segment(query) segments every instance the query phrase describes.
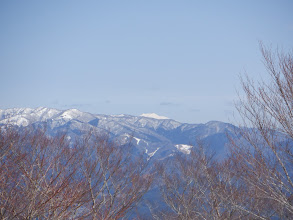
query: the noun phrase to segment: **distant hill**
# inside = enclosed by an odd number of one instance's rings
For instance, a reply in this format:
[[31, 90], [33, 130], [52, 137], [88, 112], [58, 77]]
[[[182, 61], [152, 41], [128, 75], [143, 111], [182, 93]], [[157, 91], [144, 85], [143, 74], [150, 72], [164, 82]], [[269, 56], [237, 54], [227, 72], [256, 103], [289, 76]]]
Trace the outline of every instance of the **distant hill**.
[[85, 134], [90, 130], [94, 130], [99, 133], [106, 133], [121, 143], [125, 143], [130, 140], [138, 152], [142, 152], [155, 159], [162, 159], [171, 156], [176, 152], [189, 153], [190, 148], [195, 144], [197, 140], [201, 140], [208, 145], [222, 157], [225, 153], [226, 149], [225, 147], [228, 142], [227, 134], [233, 134], [236, 127], [231, 124], [217, 121], [211, 121], [205, 124], [195, 124], [181, 123], [163, 116], [159, 116], [154, 113], [148, 114], [143, 114], [139, 116], [125, 115], [113, 115], [93, 114], [80, 111], [76, 109], [60, 110], [50, 108], [40, 107], [35, 109], [29, 108], [24, 108], [0, 109], [0, 125], [4, 125], [9, 124], [21, 128], [29, 126], [35, 128], [46, 128], [49, 135], [56, 135], [57, 133], [64, 132], [72, 139]]

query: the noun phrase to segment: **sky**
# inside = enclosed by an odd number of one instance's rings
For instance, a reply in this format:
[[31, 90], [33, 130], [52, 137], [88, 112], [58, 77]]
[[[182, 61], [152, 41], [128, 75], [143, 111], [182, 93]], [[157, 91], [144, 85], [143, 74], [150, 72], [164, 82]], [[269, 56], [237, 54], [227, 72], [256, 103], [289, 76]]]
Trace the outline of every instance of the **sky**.
[[232, 122], [235, 112], [234, 102], [237, 102], [237, 90], [241, 91], [239, 80], [239, 74], [247, 73], [250, 77], [257, 79], [266, 73], [259, 49], [259, 41], [269, 46], [287, 49], [293, 48], [293, 0], [204, 1], [188, 0], [114, 0], [95, 1], [83, 0], [52, 0], [48, 1], [34, 0], [0, 0], [0, 71], [1, 87], [0, 108], [28, 107], [35, 108], [40, 106], [61, 109], [77, 108], [82, 111], [98, 114], [125, 114], [136, 115], [153, 112], [182, 122], [193, 123], [203, 123], [213, 120]]

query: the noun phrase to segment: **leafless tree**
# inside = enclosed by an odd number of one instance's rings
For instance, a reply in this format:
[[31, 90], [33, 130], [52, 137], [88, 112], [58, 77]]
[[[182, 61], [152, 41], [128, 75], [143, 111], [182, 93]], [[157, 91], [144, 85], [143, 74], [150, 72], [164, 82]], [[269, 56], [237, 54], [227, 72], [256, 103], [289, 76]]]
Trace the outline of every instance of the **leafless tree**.
[[78, 152], [74, 149], [70, 149], [64, 135], [59, 137], [51, 138], [47, 137], [44, 132], [39, 130], [32, 134], [28, 131], [20, 133], [14, 130], [6, 130], [6, 132], [1, 134], [1, 148], [7, 149], [5, 157], [1, 157], [1, 188], [0, 201], [1, 213], [0, 215], [2, 219], [32, 219], [36, 218], [49, 219], [63, 219], [73, 215], [72, 204], [76, 202], [80, 197], [82, 183], [77, 182], [75, 178], [77, 158]]
[[248, 215], [238, 210], [235, 205], [240, 197], [242, 188], [234, 182], [234, 172], [228, 172], [231, 165], [228, 160], [218, 161], [213, 158], [213, 153], [209, 152], [207, 147], [200, 143], [198, 146], [194, 147], [189, 156], [180, 154], [176, 155], [175, 160], [170, 164], [172, 168], [161, 164], [160, 171], [162, 180], [161, 193], [167, 208], [154, 212], [154, 218], [161, 219], [237, 219]]
[[270, 82], [264, 81], [257, 83], [247, 77], [241, 80], [245, 96], [237, 107], [243, 121], [239, 129], [235, 129], [236, 135], [230, 136], [231, 142], [231, 148], [230, 155], [222, 161], [215, 161], [211, 154], [207, 153], [206, 147], [200, 144], [187, 156], [177, 155], [172, 168], [161, 164], [160, 171], [162, 182], [161, 192], [165, 203], [168, 208], [154, 213], [154, 218], [160, 219], [164, 218], [185, 219], [293, 219], [293, 154], [292, 150], [293, 144], [293, 59], [292, 54], [286, 54], [278, 52], [273, 53], [261, 44], [261, 50], [270, 78]]
[[153, 177], [150, 173], [146, 172], [147, 161], [142, 158], [133, 158], [128, 144], [121, 147], [117, 143], [110, 141], [108, 137], [92, 136], [95, 138], [93, 139], [86, 137], [81, 144], [84, 150], [82, 159], [80, 163], [82, 179], [86, 180], [84, 186], [87, 193], [87, 200], [84, 211], [84, 216], [90, 219], [118, 219], [123, 217], [139, 202], [142, 197], [148, 190], [153, 180]]
[[263, 60], [270, 77], [270, 82], [264, 81], [256, 83], [247, 77], [242, 80], [242, 86], [245, 94], [237, 108], [243, 120], [240, 131], [243, 141], [231, 140], [232, 145], [231, 156], [231, 160], [236, 174], [237, 172], [238, 181], [245, 185], [247, 192], [247, 198], [238, 204], [238, 208], [260, 219], [276, 218], [281, 219], [293, 219], [293, 154], [292, 150], [293, 142], [293, 60], [292, 53], [274, 52], [261, 44], [261, 51], [263, 56]]
[[138, 202], [147, 191], [152, 183], [153, 177], [146, 172], [146, 162], [140, 158], [132, 157], [130, 153], [106, 137], [101, 137], [91, 134], [82, 139], [70, 143], [64, 135], [56, 137], [48, 137], [45, 131], [28, 129], [23, 131], [7, 128], [1, 130], [0, 137], [0, 219], [116, 219], [124, 217]]

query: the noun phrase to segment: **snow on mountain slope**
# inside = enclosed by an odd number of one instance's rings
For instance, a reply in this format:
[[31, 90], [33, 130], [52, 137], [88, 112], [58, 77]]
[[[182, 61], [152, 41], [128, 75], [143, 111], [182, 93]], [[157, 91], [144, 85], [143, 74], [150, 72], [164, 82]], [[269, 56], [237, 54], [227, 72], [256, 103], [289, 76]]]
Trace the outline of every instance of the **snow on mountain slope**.
[[220, 122], [211, 122], [204, 124], [193, 124], [181, 123], [163, 116], [159, 116], [155, 114], [142, 114], [141, 116], [123, 115], [113, 115], [93, 114], [80, 111], [76, 109], [60, 110], [49, 108], [40, 107], [35, 109], [29, 108], [17, 108], [2, 110], [0, 108], [0, 124], [4, 125], [8, 123], [19, 127], [23, 127], [31, 125], [35, 127], [46, 127], [49, 133], [53, 135], [59, 132], [65, 132], [73, 139], [83, 134], [87, 134], [89, 130], [108, 134], [112, 137], [122, 141], [127, 137], [133, 143], [139, 151], [155, 152], [154, 157], [163, 158], [173, 153], [174, 149], [184, 153], [190, 153], [189, 144], [195, 144], [197, 138], [206, 139], [213, 143], [215, 148], [220, 152], [227, 141], [225, 138], [225, 132], [233, 130], [233, 126], [229, 124]]
[[76, 109], [69, 109], [64, 111], [56, 117], [51, 119], [56, 120], [62, 120], [64, 121], [77, 120], [81, 122], [87, 123], [92, 120], [96, 118], [95, 116], [89, 113], [82, 112]]
[[152, 118], [161, 120], [162, 119], [170, 119], [164, 116], [160, 116], [154, 113], [145, 113], [140, 115], [142, 117]]
[[194, 146], [183, 144], [178, 144], [174, 146], [180, 151], [186, 154], [190, 154], [191, 150], [190, 149]]
[[0, 111], [0, 123], [3, 124], [10, 124], [20, 126], [27, 126], [33, 123], [38, 122], [45, 121], [55, 116], [61, 112], [61, 111], [55, 109], [51, 109], [42, 107], [40, 107], [35, 109], [27, 108], [15, 108], [11, 109], [3, 110]]

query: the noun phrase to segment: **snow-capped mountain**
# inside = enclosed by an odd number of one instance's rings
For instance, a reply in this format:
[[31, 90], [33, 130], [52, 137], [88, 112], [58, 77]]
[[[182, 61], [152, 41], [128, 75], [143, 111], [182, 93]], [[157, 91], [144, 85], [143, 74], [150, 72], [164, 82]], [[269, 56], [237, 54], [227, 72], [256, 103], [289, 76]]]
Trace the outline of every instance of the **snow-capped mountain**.
[[228, 141], [226, 134], [233, 133], [235, 127], [230, 124], [216, 121], [212, 121], [205, 124], [195, 124], [181, 123], [163, 116], [159, 116], [155, 113], [147, 114], [143, 114], [139, 116], [125, 115], [114, 115], [92, 114], [80, 111], [76, 109], [60, 110], [49, 108], [40, 107], [35, 109], [29, 108], [17, 108], [0, 110], [0, 125], [10, 124], [14, 126], [21, 127], [31, 126], [35, 128], [41, 127], [45, 127], [50, 135], [54, 135], [60, 132], [65, 132], [72, 138], [85, 134], [90, 130], [94, 130], [99, 133], [108, 133], [111, 137], [115, 138], [121, 143], [131, 140], [139, 152], [144, 152], [150, 157], [161, 159], [169, 156], [178, 151], [188, 154], [192, 146], [199, 139], [212, 146], [210, 147], [222, 155], [225, 151], [225, 146]]
[[157, 119], [170, 119], [164, 116], [160, 116], [154, 113], [150, 113], [148, 114], [142, 114], [139, 116], [145, 117]]

